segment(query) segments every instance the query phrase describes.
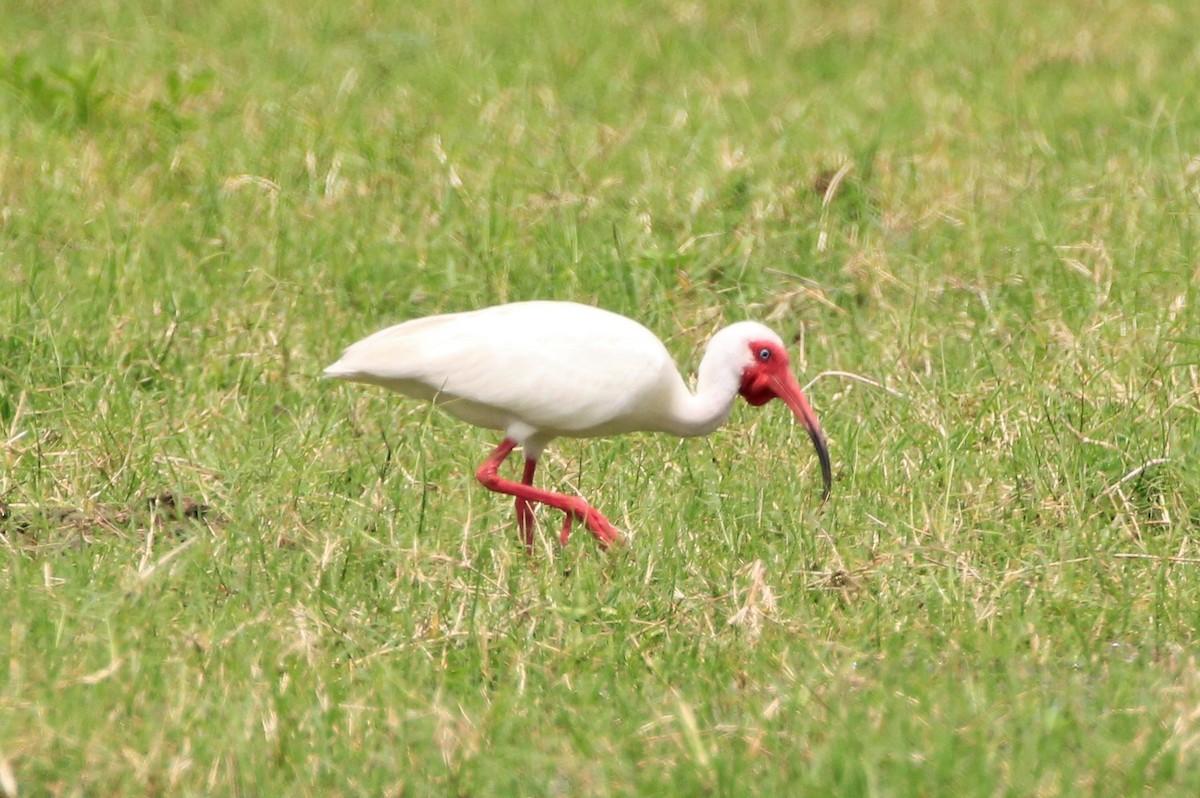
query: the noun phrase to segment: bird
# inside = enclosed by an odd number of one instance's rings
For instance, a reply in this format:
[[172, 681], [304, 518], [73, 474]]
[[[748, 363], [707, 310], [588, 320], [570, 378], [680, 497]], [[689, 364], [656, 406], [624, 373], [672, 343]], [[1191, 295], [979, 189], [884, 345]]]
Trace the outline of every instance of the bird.
[[[548, 444], [557, 437], [588, 438], [643, 431], [668, 433], [682, 437], [705, 435], [724, 425], [738, 396], [754, 407], [779, 398], [792, 410], [812, 441], [822, 469], [824, 502], [830, 497], [832, 477], [829, 453], [821, 425], [792, 371], [782, 339], [768, 327], [753, 321], [737, 321], [712, 335], [698, 368], [694, 392], [683, 379], [665, 345], [653, 332], [631, 318], [590, 305], [558, 301], [526, 301], [412, 319], [381, 330], [353, 344], [323, 374], [328, 378], [375, 385], [424, 401], [469, 424], [503, 432], [503, 438], [479, 467], [475, 477], [489, 490], [513, 496], [519, 533], [529, 553], [535, 540], [532, 504], [542, 504], [565, 513], [559, 543], [566, 546], [575, 519], [583, 523], [604, 549], [623, 540], [621, 533], [585, 499], [533, 486], [538, 460]], [[519, 445], [525, 462], [520, 483], [500, 476], [500, 467]]]

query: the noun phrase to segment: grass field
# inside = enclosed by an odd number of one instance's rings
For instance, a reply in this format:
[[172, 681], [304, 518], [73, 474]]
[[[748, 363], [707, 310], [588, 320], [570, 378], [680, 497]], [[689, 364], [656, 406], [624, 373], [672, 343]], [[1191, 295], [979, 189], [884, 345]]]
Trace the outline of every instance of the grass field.
[[[9, 3], [0, 40], [0, 795], [47, 795], [749, 795], [1200, 795], [1200, 271], [1200, 6], [1191, 1], [1050, 3], [1016, 0], [737, 3], [323, 3], [164, 0]], [[473, 472], [497, 438], [380, 390], [317, 379], [348, 342], [404, 318], [531, 297], [589, 301], [635, 317], [657, 332], [690, 374], [709, 334], [726, 320], [765, 319], [789, 341], [803, 384], [825, 371], [852, 372], [882, 386], [826, 375], [807, 389], [828, 433], [836, 476], [831, 503], [821, 508], [816, 457], [784, 406], [736, 407], [728, 427], [700, 441], [648, 435], [556, 444], [544, 459], [543, 484], [588, 497], [633, 539], [628, 549], [604, 555], [585, 532], [557, 547], [558, 514], [541, 511], [537, 554], [522, 554], [510, 501], [481, 489]]]

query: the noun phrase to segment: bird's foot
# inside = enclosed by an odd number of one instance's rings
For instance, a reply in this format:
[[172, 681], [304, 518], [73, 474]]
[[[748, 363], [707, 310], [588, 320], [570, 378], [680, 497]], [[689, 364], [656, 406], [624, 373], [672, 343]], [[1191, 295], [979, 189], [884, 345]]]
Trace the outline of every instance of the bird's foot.
[[600, 512], [580, 499], [570, 510], [565, 511], [564, 523], [560, 536], [560, 545], [566, 545], [571, 533], [572, 522], [577, 517], [585, 524], [597, 540], [602, 549], [606, 550], [614, 543], [620, 542], [622, 538], [620, 533]]

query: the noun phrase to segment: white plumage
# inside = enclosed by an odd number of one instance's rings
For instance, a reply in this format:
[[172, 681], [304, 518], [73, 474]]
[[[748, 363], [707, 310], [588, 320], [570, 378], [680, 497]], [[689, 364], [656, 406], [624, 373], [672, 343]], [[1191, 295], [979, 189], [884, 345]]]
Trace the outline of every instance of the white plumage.
[[480, 471], [481, 481], [488, 464], [499, 465], [515, 445], [521, 445], [527, 462], [525, 482], [512, 484], [494, 475], [488, 487], [517, 496], [518, 518], [528, 544], [531, 540], [530, 517], [525, 501], [548, 503], [566, 511], [564, 542], [573, 514], [593, 525], [592, 514], [608, 527], [602, 532], [592, 529], [605, 544], [617, 534], [598, 513], [576, 498], [530, 488], [537, 457], [553, 437], [590, 437], [636, 431], [662, 431], [684, 436], [706, 434], [724, 423], [739, 392], [754, 405], [778, 396], [787, 402], [807, 428], [821, 457], [828, 494], [829, 460], [817, 421], [787, 366], [787, 355], [779, 336], [760, 324], [745, 321], [725, 328], [712, 338], [699, 368], [695, 394], [689, 390], [662, 342], [640, 323], [606, 310], [573, 303], [541, 301], [507, 304], [474, 311], [421, 318], [386, 328], [350, 346], [339, 360], [324, 371], [327, 377], [374, 384], [429, 402], [473, 425], [504, 431], [506, 440]]

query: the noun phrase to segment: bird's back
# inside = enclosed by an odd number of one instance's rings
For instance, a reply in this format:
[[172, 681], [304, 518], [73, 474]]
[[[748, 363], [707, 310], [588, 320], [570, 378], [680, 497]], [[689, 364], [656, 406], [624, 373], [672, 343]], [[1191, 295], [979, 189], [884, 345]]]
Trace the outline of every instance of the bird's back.
[[503, 429], [518, 421], [550, 435], [586, 436], [655, 428], [653, 416], [683, 384], [665, 347], [649, 330], [631, 319], [591, 306], [562, 302], [521, 302], [474, 311], [421, 318], [387, 328], [350, 346], [340, 360], [325, 370], [326, 376], [381, 385], [409, 396], [435, 401], [449, 413], [481, 426]]

